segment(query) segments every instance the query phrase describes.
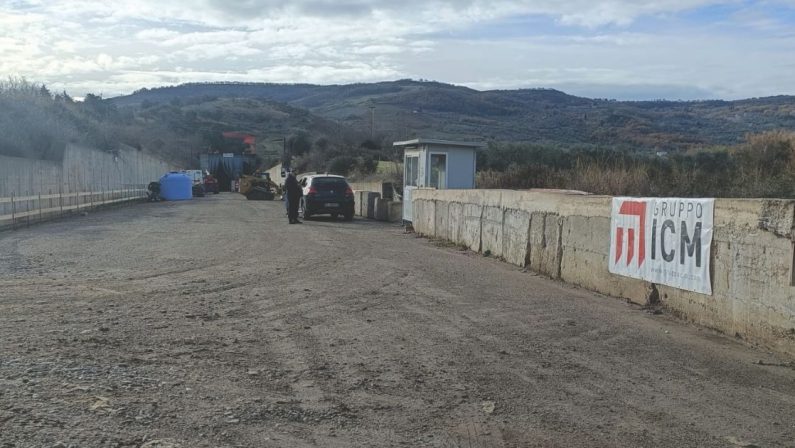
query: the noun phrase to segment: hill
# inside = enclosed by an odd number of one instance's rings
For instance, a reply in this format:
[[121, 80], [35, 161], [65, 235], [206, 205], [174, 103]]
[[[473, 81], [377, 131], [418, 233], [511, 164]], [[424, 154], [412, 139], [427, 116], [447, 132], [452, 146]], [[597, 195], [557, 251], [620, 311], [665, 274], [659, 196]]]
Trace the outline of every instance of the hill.
[[332, 85], [244, 83], [200, 83], [140, 90], [130, 95], [110, 99], [117, 106], [144, 107], [176, 101], [196, 101], [202, 98], [242, 98], [268, 100], [298, 108], [365, 134], [373, 133], [389, 141], [419, 135], [427, 137], [534, 143], [568, 146], [598, 146], [650, 151], [679, 150], [717, 145], [730, 145], [742, 142], [745, 134], [780, 129], [795, 129], [795, 97], [783, 96], [733, 101], [656, 101], [632, 102], [582, 98], [549, 89], [500, 90], [483, 91], [435, 82], [402, 80], [369, 84]]
[[201, 138], [202, 144], [194, 149], [194, 155], [209, 150], [233, 150], [234, 142], [223, 141], [221, 134], [227, 131], [235, 131], [255, 135], [259, 154], [276, 154], [282, 147], [281, 138], [287, 138], [286, 145], [295, 147], [293, 151], [299, 154], [308, 150], [313, 143], [320, 140], [339, 145], [355, 145], [365, 137], [337, 122], [316, 115], [303, 109], [261, 98], [204, 95], [194, 97], [173, 97], [167, 102], [143, 102], [136, 105], [130, 104], [119, 106], [119, 110], [132, 112], [138, 122], [162, 125], [179, 134], [194, 134]]
[[[193, 84], [139, 91], [131, 95], [107, 100], [89, 93], [83, 101], [75, 101], [65, 93], [53, 94], [43, 85], [12, 79], [0, 85], [0, 155], [58, 160], [67, 143], [77, 143], [111, 153], [125, 144], [185, 167], [198, 166], [198, 155], [210, 151], [242, 151], [242, 142], [223, 138], [225, 130], [254, 134], [262, 166], [279, 160], [283, 143], [291, 153], [293, 166], [300, 171], [327, 171], [365, 177], [377, 171], [381, 161], [399, 159], [400, 155], [391, 149], [390, 141], [413, 136], [489, 140], [489, 149], [478, 153], [479, 187], [520, 188], [542, 187], [580, 189], [603, 194], [718, 197], [795, 197], [795, 98], [784, 96], [733, 101], [674, 102], [667, 101], [623, 102], [575, 97], [558, 91], [538, 89], [483, 92], [446, 84], [412, 81], [334, 86], [255, 84]], [[655, 153], [662, 149], [671, 150], [666, 158]]]
[[65, 93], [51, 93], [45, 86], [18, 79], [11, 79], [0, 83], [0, 155], [35, 159], [60, 160], [68, 143], [74, 143], [105, 152], [114, 152], [124, 145], [131, 146], [179, 165], [188, 158], [186, 149], [196, 145], [196, 140], [191, 133], [178, 133], [159, 123], [148, 125], [138, 120], [131, 111], [120, 111], [112, 104], [95, 95], [88, 94], [83, 102], [76, 101]]
[[78, 143], [103, 151], [113, 151], [124, 145], [132, 146], [179, 165], [198, 166], [198, 154], [210, 151], [242, 151], [242, 142], [222, 138], [223, 131], [237, 131], [253, 134], [257, 139], [258, 152], [264, 165], [272, 163], [281, 155], [282, 142], [299, 155], [317, 146], [335, 149], [359, 145], [365, 137], [339, 123], [313, 114], [307, 110], [261, 98], [213, 97], [205, 95], [183, 99], [175, 97], [166, 102], [144, 102], [140, 104], [122, 105], [89, 93], [83, 101], [76, 101], [64, 93], [53, 94], [43, 85], [15, 79], [0, 84], [0, 155], [40, 159], [60, 160], [67, 143]]

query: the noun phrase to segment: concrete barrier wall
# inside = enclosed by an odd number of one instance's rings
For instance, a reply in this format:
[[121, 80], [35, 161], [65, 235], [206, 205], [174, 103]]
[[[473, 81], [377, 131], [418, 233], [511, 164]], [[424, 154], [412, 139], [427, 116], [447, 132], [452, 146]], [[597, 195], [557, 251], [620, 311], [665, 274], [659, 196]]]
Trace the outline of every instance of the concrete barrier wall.
[[349, 182], [350, 187], [354, 190], [368, 191], [375, 192], [381, 194], [383, 189], [383, 182], [377, 181], [370, 182]]
[[349, 182], [350, 187], [355, 191], [369, 191], [377, 193], [383, 198], [389, 199], [393, 199], [393, 185], [391, 182], [377, 181], [372, 181], [368, 182]]
[[157, 180], [172, 168], [169, 164], [147, 154], [132, 148], [122, 149], [115, 153], [104, 152], [88, 148], [69, 145], [65, 151], [62, 161], [49, 161], [0, 156], [0, 197], [21, 196], [50, 193], [65, 192], [80, 192], [118, 189], [130, 185], [145, 185], [152, 181]]
[[59, 216], [64, 211], [73, 211], [100, 203], [111, 203], [118, 200], [145, 197], [147, 183], [157, 180], [165, 173], [174, 168], [171, 165], [134, 148], [126, 148], [110, 153], [69, 144], [61, 161], [38, 160], [0, 156], [0, 227], [4, 227], [21, 215], [28, 223], [32, 217], [44, 218], [47, 210], [57, 208]]
[[380, 199], [380, 194], [375, 192], [354, 190], [354, 199], [355, 203], [354, 207], [354, 211], [356, 215], [372, 219], [375, 219], [375, 203], [376, 199]]
[[[423, 235], [445, 239], [473, 250], [502, 258], [506, 261], [591, 290], [645, 304], [650, 285], [643, 281], [615, 275], [608, 272], [611, 197], [532, 191], [493, 190], [416, 190], [413, 197], [414, 230]], [[715, 203], [713, 243], [711, 256], [713, 295], [704, 295], [657, 284], [663, 306], [685, 318], [702, 325], [768, 345], [795, 355], [795, 288], [793, 284], [793, 226], [795, 218], [795, 200], [717, 199]]]
[[355, 204], [354, 211], [356, 215], [381, 221], [394, 222], [402, 222], [402, 202], [383, 199], [378, 192], [354, 190], [354, 194]]

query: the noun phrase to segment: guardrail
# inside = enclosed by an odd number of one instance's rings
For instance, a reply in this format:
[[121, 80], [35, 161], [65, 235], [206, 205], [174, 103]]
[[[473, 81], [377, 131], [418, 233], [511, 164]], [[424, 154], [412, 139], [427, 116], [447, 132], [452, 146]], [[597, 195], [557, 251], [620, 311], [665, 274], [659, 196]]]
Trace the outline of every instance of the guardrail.
[[80, 192], [64, 192], [18, 196], [13, 194], [9, 197], [0, 197], [0, 229], [11, 228], [60, 217], [66, 215], [109, 205], [124, 203], [139, 200], [147, 197], [147, 190], [140, 185], [122, 189]]

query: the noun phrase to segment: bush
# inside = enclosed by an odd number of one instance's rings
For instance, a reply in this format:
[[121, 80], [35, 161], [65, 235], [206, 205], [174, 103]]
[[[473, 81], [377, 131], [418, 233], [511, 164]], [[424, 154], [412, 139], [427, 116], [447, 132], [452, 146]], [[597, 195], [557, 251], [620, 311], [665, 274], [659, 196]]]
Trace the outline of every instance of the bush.
[[480, 170], [476, 181], [478, 188], [554, 188], [580, 190], [598, 194], [644, 196], [715, 197], [772, 197], [795, 198], [795, 132], [774, 131], [747, 136], [745, 142], [730, 148], [709, 148], [666, 157], [605, 149], [575, 149], [566, 151], [559, 148], [533, 145], [494, 145], [478, 155]]
[[348, 156], [337, 156], [332, 159], [328, 162], [326, 171], [330, 173], [339, 175], [346, 176], [353, 170], [357, 163], [357, 161], [354, 157]]

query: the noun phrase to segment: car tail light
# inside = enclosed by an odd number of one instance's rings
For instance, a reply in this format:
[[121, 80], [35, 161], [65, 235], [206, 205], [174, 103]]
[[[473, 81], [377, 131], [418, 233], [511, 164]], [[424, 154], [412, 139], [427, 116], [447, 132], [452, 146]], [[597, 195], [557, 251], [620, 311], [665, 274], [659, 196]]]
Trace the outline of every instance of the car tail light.
[[345, 195], [348, 196], [353, 196], [353, 190], [349, 187], [347, 187], [345, 191]]
[[312, 185], [309, 189], [307, 194], [310, 195], [312, 195], [317, 194], [318, 190], [313, 186]]

